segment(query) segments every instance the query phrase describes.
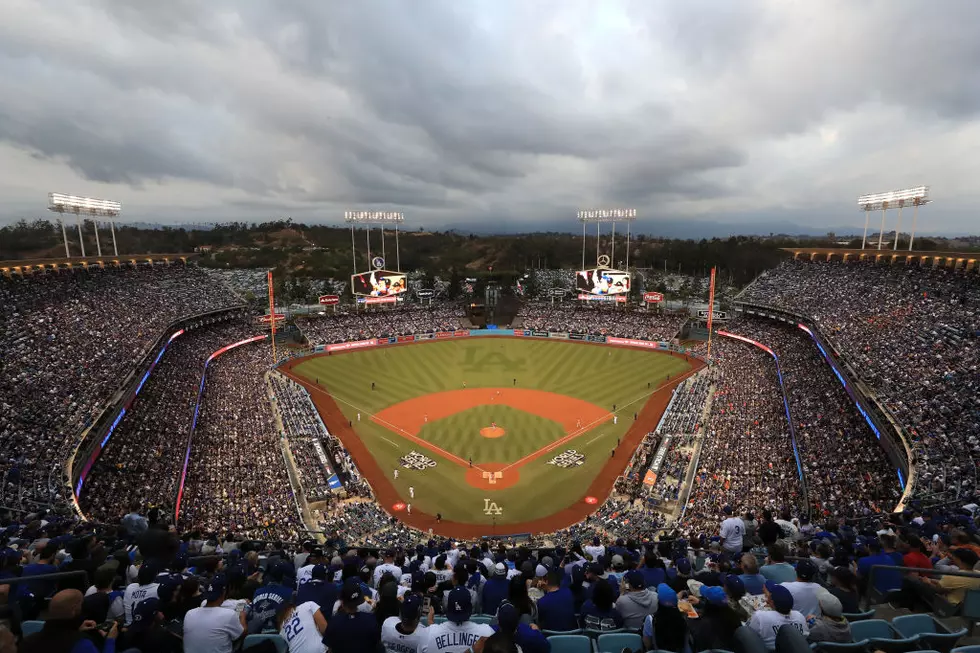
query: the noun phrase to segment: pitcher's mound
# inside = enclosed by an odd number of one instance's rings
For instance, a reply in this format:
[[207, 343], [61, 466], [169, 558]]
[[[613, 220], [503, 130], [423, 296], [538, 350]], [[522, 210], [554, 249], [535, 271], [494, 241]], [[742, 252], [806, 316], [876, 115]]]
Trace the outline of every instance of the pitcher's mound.
[[469, 468], [466, 474], [466, 482], [473, 487], [485, 490], [501, 490], [511, 488], [519, 482], [519, 473], [516, 467], [501, 472], [506, 465], [499, 463], [482, 463], [479, 468]]
[[480, 431], [481, 436], [488, 438], [496, 438], [503, 437], [506, 432], [503, 428], [495, 426], [491, 427], [483, 427]]

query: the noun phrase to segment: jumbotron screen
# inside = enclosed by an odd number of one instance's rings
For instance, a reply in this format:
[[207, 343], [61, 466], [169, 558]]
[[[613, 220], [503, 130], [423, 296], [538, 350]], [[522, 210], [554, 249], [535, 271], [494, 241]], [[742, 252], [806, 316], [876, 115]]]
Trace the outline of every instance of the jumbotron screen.
[[595, 295], [611, 295], [628, 293], [630, 289], [630, 276], [628, 272], [603, 268], [599, 268], [576, 272], [576, 288], [578, 292], [587, 293]]
[[354, 295], [360, 296], [381, 297], [393, 296], [407, 291], [407, 282], [405, 274], [380, 270], [352, 275], [351, 282]]

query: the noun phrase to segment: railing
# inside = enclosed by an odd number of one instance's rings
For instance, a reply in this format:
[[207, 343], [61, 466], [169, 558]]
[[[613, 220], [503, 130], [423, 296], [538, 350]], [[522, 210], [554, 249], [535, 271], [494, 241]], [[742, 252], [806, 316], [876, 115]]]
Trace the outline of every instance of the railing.
[[900, 566], [894, 566], [879, 564], [871, 567], [867, 580], [867, 584], [864, 588], [861, 597], [861, 602], [865, 610], [870, 606], [871, 595], [875, 587], [874, 583], [876, 572], [888, 571], [891, 572], [899, 572], [903, 574], [912, 573], [922, 576], [948, 576], [972, 578], [980, 581], [980, 572], [959, 570], [953, 571]]

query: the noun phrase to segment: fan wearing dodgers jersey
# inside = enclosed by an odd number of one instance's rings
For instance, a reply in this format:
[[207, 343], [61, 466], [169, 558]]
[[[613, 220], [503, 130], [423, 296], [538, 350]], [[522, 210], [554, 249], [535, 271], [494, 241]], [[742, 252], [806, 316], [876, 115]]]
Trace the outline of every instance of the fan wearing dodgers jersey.
[[373, 587], [378, 588], [381, 577], [386, 573], [390, 573], [394, 576], [396, 581], [400, 581], [402, 574], [402, 569], [395, 564], [395, 550], [389, 549], [384, 552], [383, 562], [374, 569], [372, 580]]
[[743, 546], [744, 524], [743, 519], [733, 515], [733, 509], [729, 506], [724, 506], [723, 511], [724, 519], [721, 525], [719, 534], [721, 540], [721, 544], [724, 550], [734, 555], [741, 555]]
[[312, 572], [315, 565], [325, 562], [322, 548], [314, 548], [310, 553], [305, 562], [305, 565], [297, 571], [296, 576], [297, 585], [301, 585], [306, 582], [309, 582], [312, 578]]
[[457, 587], [449, 592], [445, 612], [448, 621], [427, 628], [427, 638], [418, 653], [464, 653], [474, 645], [480, 638], [493, 636], [494, 632], [489, 625], [475, 623], [469, 620], [473, 609], [470, 592], [464, 587]]
[[418, 653], [428, 634], [427, 628], [432, 626], [434, 622], [434, 610], [430, 605], [426, 625], [420, 624], [422, 609], [422, 597], [418, 594], [407, 594], [401, 604], [400, 611], [400, 617], [393, 616], [386, 619], [382, 625], [381, 638], [385, 653]]
[[317, 603], [309, 601], [294, 606], [290, 601], [281, 607], [277, 618], [279, 635], [286, 641], [289, 653], [325, 653], [327, 647], [322, 641], [323, 634], [327, 627], [326, 619]]

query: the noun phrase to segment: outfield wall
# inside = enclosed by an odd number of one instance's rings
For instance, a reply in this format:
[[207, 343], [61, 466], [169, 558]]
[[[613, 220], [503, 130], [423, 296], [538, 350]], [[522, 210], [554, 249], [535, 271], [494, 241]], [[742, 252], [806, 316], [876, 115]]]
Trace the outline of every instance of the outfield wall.
[[434, 332], [412, 335], [391, 336], [339, 343], [314, 345], [311, 350], [300, 353], [294, 357], [316, 354], [349, 351], [375, 347], [460, 338], [489, 336], [494, 337], [545, 338], [555, 340], [564, 340], [665, 351], [683, 354], [704, 361], [702, 357], [683, 347], [677, 346], [665, 341], [654, 341], [603, 335], [568, 332], [555, 332], [513, 329], [477, 329]]

